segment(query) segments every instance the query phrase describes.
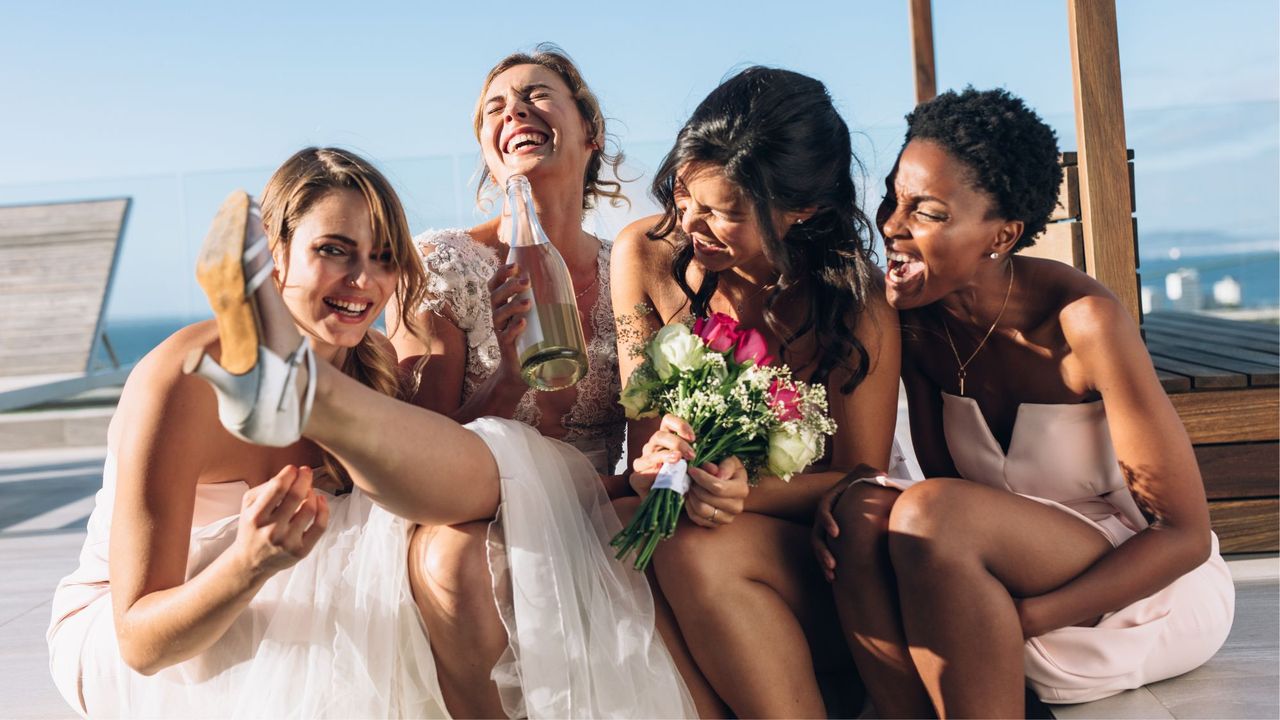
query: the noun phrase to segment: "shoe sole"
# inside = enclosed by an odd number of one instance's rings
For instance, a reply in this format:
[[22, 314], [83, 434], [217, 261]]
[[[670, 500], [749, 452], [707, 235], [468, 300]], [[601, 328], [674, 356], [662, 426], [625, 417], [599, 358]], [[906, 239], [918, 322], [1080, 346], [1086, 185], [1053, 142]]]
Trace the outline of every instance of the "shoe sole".
[[224, 201], [214, 219], [202, 246], [197, 262], [197, 280], [204, 291], [214, 313], [220, 337], [221, 353], [219, 363], [229, 374], [240, 375], [250, 372], [258, 362], [259, 326], [252, 297], [245, 295], [246, 281], [243, 265], [247, 223], [249, 216], [250, 196], [242, 190], [236, 190]]

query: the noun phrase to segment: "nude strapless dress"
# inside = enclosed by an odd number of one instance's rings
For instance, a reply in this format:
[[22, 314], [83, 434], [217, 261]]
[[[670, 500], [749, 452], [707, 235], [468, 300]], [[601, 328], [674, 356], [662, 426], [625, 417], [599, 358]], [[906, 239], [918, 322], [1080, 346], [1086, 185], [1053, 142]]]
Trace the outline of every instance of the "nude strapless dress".
[[[1187, 672], [1209, 660], [1225, 642], [1234, 616], [1234, 585], [1214, 534], [1210, 559], [1158, 592], [1102, 618], [1094, 627], [1063, 627], [1026, 642], [1024, 663], [1028, 684], [1044, 702], [1075, 703], [1091, 701]], [[1117, 547], [1148, 525], [1124, 482], [1111, 440], [1102, 401], [1077, 404], [1023, 404], [1019, 407], [1007, 454], [993, 436], [975, 400], [943, 393], [944, 435], [955, 466], [962, 478], [1021, 495], [1083, 519]], [[920, 481], [880, 478], [873, 481], [902, 490]]]

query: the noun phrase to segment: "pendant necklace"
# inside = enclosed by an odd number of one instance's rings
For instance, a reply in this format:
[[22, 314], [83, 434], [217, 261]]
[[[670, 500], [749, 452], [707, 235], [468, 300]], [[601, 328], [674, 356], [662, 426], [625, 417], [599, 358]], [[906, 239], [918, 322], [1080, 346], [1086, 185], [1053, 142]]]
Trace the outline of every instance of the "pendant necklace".
[[962, 362], [949, 331], [944, 310], [941, 318], [945, 333], [956, 360], [958, 367], [957, 376], [960, 396], [965, 396], [965, 389], [966, 369], [971, 363], [993, 333], [997, 326], [1006, 308], [1014, 282], [1014, 269], [1012, 259], [1009, 263], [1010, 271], [1010, 279], [1003, 303], [994, 321], [980, 342], [967, 359]]

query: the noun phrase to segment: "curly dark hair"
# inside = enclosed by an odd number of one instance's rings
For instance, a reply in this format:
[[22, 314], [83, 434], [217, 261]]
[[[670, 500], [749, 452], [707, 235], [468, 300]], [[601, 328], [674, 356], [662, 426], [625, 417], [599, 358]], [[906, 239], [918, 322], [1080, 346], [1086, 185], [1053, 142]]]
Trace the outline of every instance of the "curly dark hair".
[[970, 169], [972, 182], [994, 199], [996, 209], [1003, 218], [1023, 221], [1024, 231], [1013, 249], [1014, 253], [1033, 244], [1037, 236], [1043, 232], [1056, 205], [1063, 175], [1056, 134], [1044, 121], [1019, 98], [1002, 89], [978, 91], [970, 86], [959, 93], [948, 91], [918, 106], [906, 116], [908, 126], [904, 146], [915, 138], [936, 143]]
[[[854, 162], [849, 129], [833, 105], [826, 87], [818, 80], [791, 71], [755, 66], [743, 70], [720, 84], [697, 106], [656, 172], [651, 191], [665, 212], [648, 234], [651, 239], [671, 238], [677, 244], [671, 274], [689, 299], [693, 315], [705, 315], [719, 279], [709, 271], [697, 289], [690, 287], [685, 275], [693, 256], [692, 244], [680, 230], [675, 198], [678, 171], [685, 166], [703, 164], [718, 168], [750, 201], [764, 237], [764, 253], [780, 273], [778, 284], [764, 299], [764, 321], [782, 342], [784, 357], [792, 343], [813, 329], [818, 345], [813, 382], [826, 382], [834, 369], [843, 368], [849, 376], [840, 391], [850, 393], [869, 371], [870, 355], [854, 333], [856, 320], [865, 309], [869, 292], [877, 292], [870, 247], [870, 224], [859, 204], [852, 173]], [[785, 326], [774, 311], [775, 300], [794, 288], [807, 304], [805, 317], [796, 327]], [[774, 212], [803, 210], [814, 207], [813, 215], [778, 238], [774, 225]]]

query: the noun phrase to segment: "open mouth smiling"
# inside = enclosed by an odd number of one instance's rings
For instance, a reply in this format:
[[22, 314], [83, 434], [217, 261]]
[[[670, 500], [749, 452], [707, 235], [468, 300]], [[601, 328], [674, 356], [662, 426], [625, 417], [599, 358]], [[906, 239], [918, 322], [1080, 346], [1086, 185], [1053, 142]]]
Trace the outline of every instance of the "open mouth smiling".
[[514, 134], [504, 142], [503, 152], [509, 154], [517, 154], [526, 149], [535, 149], [546, 144], [548, 140], [548, 135], [542, 132], [533, 130], [523, 130]]
[[890, 251], [886, 254], [887, 259], [888, 279], [897, 284], [902, 284], [913, 280], [923, 272], [925, 263], [902, 252]]
[[362, 318], [374, 304], [370, 301], [364, 300], [342, 299], [330, 297], [325, 297], [323, 301], [325, 305], [341, 316], [355, 319]]

